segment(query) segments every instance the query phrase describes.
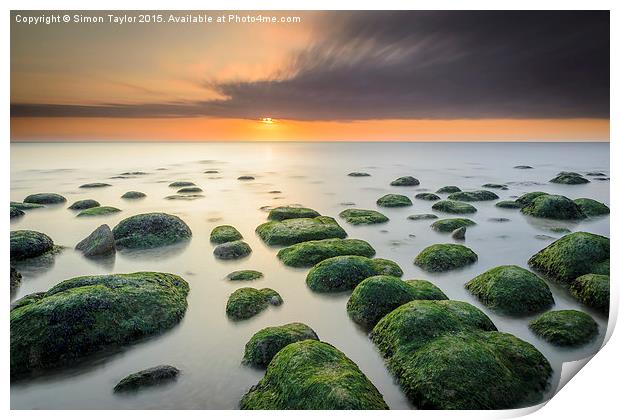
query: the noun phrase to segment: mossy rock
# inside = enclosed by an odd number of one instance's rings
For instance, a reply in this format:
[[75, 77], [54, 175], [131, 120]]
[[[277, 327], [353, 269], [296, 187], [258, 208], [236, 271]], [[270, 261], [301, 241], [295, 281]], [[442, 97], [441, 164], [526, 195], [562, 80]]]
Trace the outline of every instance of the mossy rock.
[[463, 191], [458, 187], [456, 186], [445, 186], [440, 188], [435, 192], [438, 193], [446, 193], [450, 194]]
[[184, 194], [199, 193], [204, 191], [200, 188], [196, 186], [191, 186], [189, 187], [185, 187], [181, 188], [176, 192], [180, 194]]
[[20, 286], [22, 281], [22, 275], [15, 268], [11, 266], [10, 269], [10, 292], [11, 296], [15, 293]]
[[367, 177], [372, 176], [368, 173], [364, 172], [352, 172], [348, 174], [348, 176], [353, 177]]
[[383, 207], [403, 207], [412, 205], [412, 201], [407, 197], [403, 195], [395, 194], [387, 194], [377, 200], [377, 205]]
[[499, 333], [489, 318], [481, 311], [468, 303], [448, 300], [414, 300], [399, 307], [381, 319], [372, 332], [370, 336], [386, 360], [388, 368], [396, 377], [409, 400], [420, 409], [501, 409], [518, 407], [540, 397], [547, 384], [552, 372], [549, 362], [531, 345], [509, 334]]
[[437, 195], [432, 193], [426, 192], [422, 192], [424, 193], [419, 193], [415, 195], [416, 200], [417, 199], [429, 201], [433, 201], [440, 200], [440, 197]]
[[560, 172], [557, 176], [550, 180], [549, 182], [561, 184], [565, 184], [569, 185], [590, 183], [590, 181], [579, 174], [574, 172]]
[[277, 353], [288, 345], [297, 342], [307, 340], [319, 340], [317, 334], [308, 326], [302, 323], [297, 322], [273, 327], [269, 327], [262, 329], [253, 335], [250, 340], [246, 343], [243, 363], [261, 368], [265, 368]]
[[193, 201], [204, 197], [204, 195], [200, 194], [175, 194], [167, 196], [163, 199], [170, 200], [191, 201]]
[[106, 206], [102, 206], [98, 207], [95, 207], [84, 210], [77, 214], [77, 217], [100, 216], [104, 216], [116, 213], [122, 211], [119, 209], [114, 207]]
[[15, 217], [20, 217], [25, 215], [25, 212], [17, 208], [11, 206], [10, 209], [10, 219], [17, 218]]
[[304, 340], [287, 345], [275, 355], [268, 367], [264, 377], [243, 396], [240, 402], [240, 409], [271, 410], [356, 410], [389, 409], [379, 392], [353, 361], [333, 346], [316, 340]]
[[496, 203], [495, 206], [499, 208], [514, 209], [519, 209], [523, 206], [522, 205], [516, 201], [508, 200], [504, 200], [506, 201], [501, 201]]
[[464, 245], [454, 244], [435, 244], [426, 248], [419, 253], [414, 260], [414, 264], [429, 272], [441, 272], [461, 268], [476, 262], [478, 258], [476, 253]]
[[528, 165], [518, 165], [513, 167], [516, 169], [533, 169], [533, 167]]
[[407, 219], [416, 221], [419, 220], [425, 220], [438, 219], [438, 216], [434, 214], [414, 214], [416, 215], [411, 215], [407, 217]]
[[169, 187], [173, 188], [188, 187], [195, 186], [195, 184], [194, 182], [184, 181], [176, 181], [169, 184]]
[[399, 277], [404, 274], [397, 264], [391, 261], [382, 259], [373, 259], [361, 256], [339, 256], [326, 259], [313, 267], [309, 272], [306, 278], [306, 282], [309, 288], [316, 292], [339, 292], [353, 289], [366, 278], [378, 275], [386, 275]]
[[471, 214], [477, 212], [476, 208], [470, 204], [463, 202], [448, 200], [443, 200], [437, 202], [433, 204], [432, 209], [438, 211], [453, 214]]
[[21, 210], [29, 210], [33, 209], [44, 208], [45, 206], [40, 204], [28, 203], [17, 202], [11, 201], [10, 204], [11, 207]]
[[443, 292], [431, 283], [423, 280], [404, 281], [397, 277], [380, 275], [367, 278], [357, 285], [353, 291], [347, 303], [347, 311], [350, 318], [355, 322], [365, 328], [373, 328], [381, 318], [400, 306], [413, 300], [438, 300], [447, 299]]
[[589, 342], [598, 335], [598, 325], [592, 317], [584, 312], [573, 310], [560, 310], [546, 312], [529, 324], [532, 331], [547, 341], [558, 346], [579, 346]]
[[95, 257], [107, 255], [114, 253], [116, 250], [114, 236], [108, 225], [104, 224], [100, 226], [87, 237], [81, 241], [76, 245], [75, 249], [81, 251], [85, 257]]
[[432, 229], [443, 233], [449, 233], [459, 228], [464, 227], [472, 226], [476, 224], [475, 222], [469, 219], [463, 218], [450, 218], [446, 219], [441, 219], [434, 222], [431, 226]]
[[584, 198], [579, 198], [574, 200], [574, 202], [581, 210], [586, 216], [591, 217], [605, 215], [610, 213], [609, 207], [602, 203], [598, 201], [592, 199]]
[[562, 282], [570, 282], [585, 274], [600, 274], [609, 275], [610, 240], [606, 237], [585, 232], [576, 232], [564, 236], [554, 242], [531, 257], [528, 262], [533, 268], [550, 276]]
[[210, 237], [210, 241], [215, 244], [220, 244], [240, 240], [244, 238], [239, 231], [235, 227], [228, 225], [221, 225], [214, 228], [211, 232]]
[[100, 188], [110, 187], [111, 185], [112, 184], [97, 182], [93, 183], [89, 183], [81, 185], [80, 186], [79, 188], [87, 189]]
[[562, 220], [577, 220], [585, 218], [586, 216], [575, 202], [564, 196], [546, 194], [536, 198], [529, 204], [524, 206], [521, 210], [521, 213], [535, 217]]
[[245, 181], [255, 180], [255, 177], [253, 176], [246, 175], [242, 176], [240, 176], [236, 179], [240, 180]]
[[169, 365], [160, 365], [155, 367], [149, 368], [129, 375], [122, 379], [114, 388], [114, 392], [124, 392], [135, 391], [141, 388], [155, 386], [165, 384], [176, 380], [181, 370]]
[[54, 193], [38, 193], [36, 194], [32, 194], [28, 196], [24, 199], [24, 203], [39, 204], [43, 205], [46, 204], [60, 204], [66, 202], [66, 198], [61, 195]]
[[128, 191], [121, 196], [121, 198], [126, 199], [138, 199], [146, 197], [146, 194], [142, 192], [136, 191]]
[[226, 312], [227, 316], [234, 320], [242, 320], [251, 318], [264, 310], [270, 305], [279, 306], [284, 302], [281, 297], [275, 290], [268, 288], [258, 289], [246, 287], [238, 289], [232, 293], [228, 299], [226, 306]]
[[416, 186], [420, 184], [419, 180], [411, 176], [404, 176], [398, 178], [390, 183], [391, 186]]
[[252, 251], [251, 247], [245, 242], [241, 240], [236, 241], [228, 242], [216, 246], [213, 251], [216, 258], [227, 260], [233, 259], [237, 259], [245, 257], [249, 255]]
[[112, 349], [161, 332], [175, 326], [186, 313], [189, 286], [182, 278], [172, 274], [151, 272], [77, 277], [62, 282], [45, 292], [27, 296], [14, 303], [10, 313], [11, 359], [11, 376], [63, 365], [72, 365], [80, 358], [98, 351]]
[[133, 216], [122, 220], [113, 230], [117, 248], [121, 249], [125, 248], [134, 249], [147, 249], [171, 245], [191, 239], [192, 232], [185, 222], [176, 216], [163, 213], [147, 213]]
[[247, 281], [254, 280], [264, 277], [263, 273], [258, 271], [252, 270], [238, 270], [240, 271], [235, 271], [227, 275], [227, 279], [233, 281]]
[[607, 176], [606, 173], [601, 172], [597, 171], [592, 171], [594, 172], [587, 172], [586, 175], [589, 176]]
[[478, 276], [466, 283], [465, 288], [469, 291], [488, 307], [506, 314], [516, 316], [526, 315], [544, 310], [555, 304], [551, 291], [546, 283], [539, 277], [530, 271], [514, 265], [507, 265], [493, 268]]
[[489, 188], [494, 189], [507, 190], [508, 188], [508, 186], [504, 184], [490, 183], [488, 183], [481, 186], [484, 188]]
[[321, 216], [313, 218], [289, 219], [278, 221], [271, 221], [260, 225], [256, 228], [256, 232], [261, 239], [269, 245], [292, 245], [301, 242], [334, 238], [338, 238], [342, 239], [346, 237], [346, 233], [333, 218], [325, 216]]
[[346, 209], [339, 213], [339, 216], [344, 219], [349, 223], [355, 225], [365, 225], [383, 223], [388, 222], [389, 218], [378, 211], [361, 209]]
[[315, 241], [310, 241], [298, 243], [282, 249], [278, 252], [277, 257], [286, 265], [294, 267], [310, 267], [328, 258], [345, 255], [355, 255], [367, 257], [373, 257], [376, 252], [372, 246], [365, 241], [356, 239], [337, 239], [327, 239]]
[[47, 253], [52, 252], [55, 248], [53, 240], [46, 234], [30, 230], [19, 230], [10, 232], [10, 260], [22, 260], [37, 257]]
[[530, 204], [537, 198], [542, 196], [549, 195], [548, 193], [539, 191], [534, 191], [536, 192], [532, 192], [526, 193], [517, 198], [515, 201], [522, 206], [526, 206]]
[[609, 314], [610, 300], [610, 279], [609, 275], [593, 274], [588, 274], [577, 277], [570, 287], [570, 293], [578, 300], [585, 305], [597, 310], [605, 314]]
[[101, 204], [97, 201], [92, 199], [87, 199], [83, 200], [79, 200], [75, 202], [70, 206], [68, 208], [72, 210], [83, 210], [101, 206], [99, 205]]
[[478, 190], [476, 191], [469, 191], [467, 192], [463, 191], [450, 194], [448, 197], [449, 200], [463, 201], [467, 202], [484, 201], [494, 200], [499, 199], [498, 195], [490, 191], [484, 190]]
[[305, 218], [312, 218], [320, 216], [320, 213], [314, 210], [309, 208], [300, 207], [284, 206], [273, 208], [269, 213], [268, 218], [270, 220], [280, 221], [288, 219]]

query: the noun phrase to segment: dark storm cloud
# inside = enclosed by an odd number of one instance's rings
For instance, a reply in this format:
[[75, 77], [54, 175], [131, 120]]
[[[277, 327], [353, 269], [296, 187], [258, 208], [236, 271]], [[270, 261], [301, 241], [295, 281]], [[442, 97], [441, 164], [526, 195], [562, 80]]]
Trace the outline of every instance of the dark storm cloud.
[[583, 12], [553, 11], [549, 12], [437, 11], [433, 12], [329, 12], [317, 30], [317, 41], [307, 49], [292, 56], [288, 77], [280, 80], [226, 83], [205, 82], [205, 86], [220, 93], [226, 100], [166, 104], [80, 106], [13, 104], [12, 116], [178, 117], [185, 116], [208, 116], [252, 118], [268, 115], [275, 118], [310, 120], [500, 118], [542, 118], [609, 117], [609, 12]]

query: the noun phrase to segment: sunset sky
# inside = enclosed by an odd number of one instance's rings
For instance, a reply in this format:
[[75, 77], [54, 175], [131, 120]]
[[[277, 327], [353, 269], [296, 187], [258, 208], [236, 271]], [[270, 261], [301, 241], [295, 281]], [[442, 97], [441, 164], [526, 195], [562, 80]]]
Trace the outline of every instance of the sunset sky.
[[[39, 16], [44, 12], [12, 12], [11, 35], [11, 141], [183, 140], [188, 141], [272, 140], [523, 141], [609, 141], [609, 12], [448, 12], [261, 12], [270, 16], [301, 16], [301, 23], [118, 24], [50, 24], [28, 25], [17, 22], [16, 16]], [[75, 14], [107, 16], [107, 12], [69, 12]], [[202, 12], [216, 17], [230, 12]], [[237, 12], [242, 16], [262, 13]], [[171, 12], [161, 12], [166, 20]]]

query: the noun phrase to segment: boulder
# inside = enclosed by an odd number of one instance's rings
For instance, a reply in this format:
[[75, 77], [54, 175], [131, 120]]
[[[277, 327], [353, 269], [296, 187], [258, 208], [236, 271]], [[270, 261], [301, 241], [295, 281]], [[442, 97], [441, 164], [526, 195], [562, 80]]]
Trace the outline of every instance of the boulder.
[[438, 193], [446, 193], [450, 194], [452, 193], [461, 192], [461, 190], [459, 187], [455, 186], [445, 186], [440, 188], [435, 192]]
[[598, 335], [598, 325], [592, 317], [584, 312], [573, 310], [559, 310], [557, 311], [550, 311], [543, 314], [529, 324], [530, 329], [535, 333], [547, 341], [558, 346], [579, 346], [588, 343]]
[[240, 240], [244, 238], [240, 233], [235, 227], [228, 225], [221, 225], [214, 228], [211, 232], [210, 237], [210, 241], [215, 244], [220, 244]]
[[376, 201], [377, 205], [383, 207], [398, 207], [411, 206], [412, 204], [411, 200], [407, 197], [403, 195], [395, 194], [388, 194], [383, 196]]
[[505, 201], [501, 201], [496, 203], [495, 206], [499, 208], [514, 209], [519, 209], [523, 206], [522, 205], [516, 201], [506, 200]]
[[584, 198], [579, 198], [574, 200], [574, 202], [585, 215], [589, 217], [593, 217], [598, 216], [605, 215], [610, 213], [610, 209], [604, 204], [598, 201], [592, 199]]
[[487, 201], [492, 200], [499, 199], [498, 195], [490, 191], [482, 190], [472, 191], [465, 192], [463, 191], [450, 194], [448, 197], [449, 200], [463, 201], [467, 202], [482, 201]]
[[146, 213], [132, 216], [121, 221], [113, 230], [117, 248], [121, 249], [125, 248], [134, 249], [147, 249], [176, 244], [183, 241], [189, 240], [192, 236], [192, 232], [185, 222], [178, 217], [164, 213]]
[[107, 224], [104, 224], [100, 226], [87, 237], [81, 241], [76, 245], [75, 249], [81, 251], [85, 257], [93, 257], [107, 255], [114, 253], [116, 250], [114, 236], [111, 230]]
[[508, 186], [504, 184], [488, 183], [481, 186], [484, 188], [489, 188], [494, 189], [507, 190], [508, 188]]
[[513, 167], [516, 169], [533, 169], [533, 167], [528, 165], [518, 165]]
[[426, 192], [422, 192], [424, 193], [419, 193], [415, 195], [415, 198], [418, 199], [422, 200], [433, 201], [440, 200], [440, 197], [437, 195], [432, 193]]
[[411, 176], [404, 176], [398, 178], [390, 183], [391, 186], [416, 186], [420, 184], [419, 180]]
[[25, 215], [25, 212], [17, 208], [11, 206], [10, 209], [10, 219], [11, 219]]
[[416, 215], [411, 215], [407, 217], [407, 219], [412, 220], [426, 220], [437, 219], [438, 217], [437, 215], [433, 214], [414, 214]]
[[101, 204], [97, 201], [92, 199], [87, 199], [83, 200], [79, 200], [75, 202], [70, 206], [68, 208], [72, 210], [83, 210], [101, 206], [99, 205]]
[[126, 199], [138, 199], [146, 197], [146, 194], [142, 192], [136, 191], [128, 191], [121, 196], [121, 198]]
[[456, 240], [465, 240], [467, 228], [465, 226], [461, 226], [453, 231], [451, 235], [452, 238]]
[[188, 187], [195, 186], [195, 183], [187, 181], [176, 181], [169, 184], [169, 187], [173, 188]]
[[12, 201], [10, 203], [11, 208], [12, 207], [21, 210], [28, 210], [40, 208], [46, 207], [44, 205], [31, 203], [24, 203]]
[[320, 216], [320, 213], [314, 210], [309, 208], [288, 206], [281, 206], [273, 209], [269, 212], [268, 219], [278, 221], [289, 219], [302, 218], [312, 218]]
[[77, 214], [77, 217], [100, 216], [104, 216], [116, 213], [122, 211], [119, 209], [114, 207], [106, 206], [98, 206], [100, 207], [95, 207], [84, 210]]
[[388, 217], [377, 211], [372, 210], [356, 209], [347, 209], [340, 212], [339, 216], [344, 219], [349, 223], [355, 225], [364, 225], [382, 223], [389, 221]]
[[258, 279], [264, 277], [263, 273], [258, 271], [252, 270], [240, 270], [238, 271], [234, 271], [227, 275], [227, 279], [233, 281], [246, 281]]
[[371, 175], [365, 172], [352, 172], [348, 174], [348, 176], [353, 177], [366, 177], [371, 176]]
[[575, 202], [564, 196], [545, 194], [536, 198], [528, 204], [521, 208], [521, 213], [535, 217], [562, 220], [577, 220], [585, 218], [586, 216]]
[[29, 230], [10, 231], [10, 257], [11, 261], [17, 261], [40, 256], [55, 250], [55, 246], [53, 241], [50, 237], [43, 233]]
[[36, 194], [32, 194], [28, 196], [24, 199], [24, 203], [39, 204], [43, 205], [46, 204], [58, 204], [66, 202], [66, 198], [61, 195], [54, 193], [38, 193]]
[[557, 176], [550, 180], [549, 182], [561, 184], [568, 184], [568, 185], [589, 183], [590, 181], [579, 174], [574, 172], [560, 172]]
[[609, 275], [595, 274], [586, 274], [576, 278], [570, 286], [570, 294], [585, 305], [597, 310], [605, 314], [609, 314], [610, 302], [610, 279]]
[[356, 239], [340, 239], [337, 238], [314, 241], [310, 241], [298, 243], [282, 249], [278, 252], [277, 257], [286, 265], [294, 267], [311, 267], [324, 260], [333, 257], [345, 255], [355, 255], [367, 257], [372, 257], [376, 253], [373, 247], [365, 241]]
[[256, 228], [256, 232], [261, 239], [269, 245], [290, 245], [301, 242], [333, 238], [345, 238], [347, 234], [332, 217], [321, 216], [313, 218], [289, 219], [278, 221], [271, 221], [260, 225]]
[[276, 354], [289, 344], [305, 340], [320, 340], [315, 332], [308, 326], [302, 323], [297, 322], [273, 327], [269, 327], [262, 329], [253, 335], [245, 346], [245, 351], [242, 363], [261, 368], [266, 368]]
[[196, 186], [191, 186], [189, 187], [185, 187], [181, 188], [176, 192], [179, 194], [184, 194], [199, 193], [204, 191], [200, 188]]
[[426, 248], [419, 253], [414, 260], [414, 264], [429, 272], [441, 272], [464, 267], [467, 265], [475, 263], [478, 259], [477, 254], [467, 247], [463, 245], [455, 244], [435, 244]]
[[532, 192], [526, 193], [517, 198], [515, 201], [522, 206], [526, 206], [530, 204], [537, 198], [545, 195], [549, 195], [548, 193], [539, 191], [534, 191], [536, 192]]
[[10, 269], [10, 293], [11, 295], [18, 289], [21, 284], [22, 280], [22, 275], [16, 269], [11, 266]]
[[256, 178], [252, 176], [247, 176], [247, 175], [245, 176], [240, 176], [236, 179], [244, 181], [254, 180]]
[[432, 209], [438, 211], [454, 214], [471, 214], [477, 212], [477, 209], [473, 206], [467, 203], [463, 202], [448, 200], [443, 200], [437, 202], [433, 204]]
[[446, 219], [441, 219], [434, 222], [431, 226], [432, 229], [443, 233], [448, 233], [452, 232], [457, 229], [462, 227], [466, 227], [476, 225], [475, 221], [465, 218], [450, 218]]
[[135, 391], [144, 387], [150, 387], [165, 384], [176, 380], [180, 372], [179, 369], [169, 365], [160, 365], [155, 367], [149, 368], [129, 375], [122, 379], [114, 388], [114, 392], [122, 392]]
[[216, 258], [227, 260], [233, 259], [237, 259], [245, 257], [249, 255], [252, 251], [251, 247], [245, 242], [241, 240], [236, 241], [228, 242], [216, 246], [213, 251]]
[[231, 294], [226, 305], [226, 313], [228, 317], [234, 320], [242, 320], [251, 318], [264, 310], [270, 305], [279, 306], [284, 302], [281, 297], [275, 290], [267, 288], [258, 289], [247, 287], [238, 289]]
[[96, 182], [94, 183], [89, 183], [81, 185], [79, 188], [87, 189], [98, 188], [102, 188], [111, 186], [111, 185], [107, 183]]

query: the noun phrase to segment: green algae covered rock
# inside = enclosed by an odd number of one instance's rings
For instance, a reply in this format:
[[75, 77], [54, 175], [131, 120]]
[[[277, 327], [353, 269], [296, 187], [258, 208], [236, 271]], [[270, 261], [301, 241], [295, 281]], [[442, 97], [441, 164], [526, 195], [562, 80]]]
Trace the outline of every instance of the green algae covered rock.
[[585, 218], [586, 216], [577, 204], [565, 196], [545, 194], [538, 197], [533, 200], [528, 204], [521, 208], [521, 212], [527, 215], [536, 217], [563, 220], [576, 220]]
[[104, 224], [100, 226], [87, 237], [81, 241], [76, 245], [75, 249], [81, 251], [85, 257], [95, 257], [112, 254], [116, 251], [114, 237], [112, 232], [107, 224]]
[[349, 223], [355, 225], [364, 225], [382, 223], [389, 221], [388, 217], [377, 211], [372, 210], [356, 209], [346, 209], [339, 214], [340, 217], [344, 219]]
[[113, 230], [117, 248], [140, 249], [147, 249], [176, 244], [183, 241], [189, 240], [192, 236], [192, 232], [185, 222], [176, 216], [163, 213], [146, 213], [132, 216], [121, 221]]
[[514, 166], [513, 168], [518, 169], [533, 169], [533, 167], [528, 165], [516, 165], [518, 166]]
[[519, 407], [541, 397], [542, 392], [547, 386], [552, 370], [548, 361], [531, 345], [509, 334], [499, 333], [489, 318], [481, 311], [468, 303], [448, 300], [431, 301], [427, 300], [414, 300], [399, 307], [381, 319], [372, 331], [370, 337], [386, 360], [388, 368], [396, 377], [409, 400], [420, 409], [502, 409]]
[[609, 313], [610, 299], [610, 277], [607, 275], [593, 274], [588, 274], [577, 277], [570, 287], [570, 293], [583, 304], [607, 314]]
[[574, 200], [574, 202], [581, 210], [586, 216], [591, 217], [605, 215], [610, 213], [609, 207], [602, 203], [592, 199], [584, 198], [579, 198]]
[[449, 200], [443, 200], [435, 203], [432, 207], [433, 210], [454, 214], [471, 214], [476, 212], [477, 210], [475, 207], [467, 203]]
[[516, 201], [506, 200], [505, 201], [501, 201], [496, 203], [495, 206], [499, 208], [514, 209], [520, 209], [523, 205]]
[[463, 245], [455, 244], [436, 244], [428, 247], [421, 251], [414, 260], [414, 264], [429, 272], [440, 272], [464, 267], [477, 261], [477, 254], [467, 247]]
[[419, 180], [411, 176], [404, 176], [398, 178], [390, 183], [391, 186], [416, 186], [420, 184]]
[[29, 230], [10, 231], [10, 260], [22, 260], [37, 257], [55, 250], [54, 241], [46, 234]]
[[488, 183], [481, 186], [484, 188], [489, 188], [496, 189], [507, 190], [508, 189], [507, 185], [504, 184]]
[[450, 218], [448, 219], [442, 219], [438, 220], [431, 225], [431, 228], [434, 230], [445, 233], [449, 233], [459, 228], [464, 227], [472, 226], [476, 224], [475, 222], [469, 219], [463, 218]]
[[346, 233], [333, 218], [325, 216], [320, 216], [313, 218], [289, 219], [278, 221], [271, 221], [260, 225], [256, 228], [256, 232], [261, 239], [269, 245], [289, 245], [312, 240], [319, 240], [333, 238], [338, 238], [342, 239], [346, 237]]
[[298, 243], [282, 249], [278, 252], [277, 257], [286, 265], [294, 267], [310, 267], [328, 258], [345, 255], [356, 255], [368, 257], [374, 256], [376, 252], [372, 246], [365, 241], [356, 239], [337, 239], [327, 239], [315, 241], [310, 241]]
[[576, 232], [564, 236], [532, 256], [527, 262], [535, 269], [557, 279], [562, 282], [571, 282], [578, 277], [587, 274], [600, 274], [609, 275], [610, 240], [606, 237], [585, 232]]
[[45, 292], [27, 296], [14, 303], [10, 313], [11, 376], [62, 365], [73, 365], [78, 358], [101, 350], [111, 349], [169, 329], [178, 323], [184, 315], [187, 307], [186, 297], [190, 288], [182, 278], [172, 274], [151, 272], [77, 277], [62, 282]]
[[122, 379], [114, 388], [114, 392], [123, 392], [134, 391], [146, 387], [150, 387], [164, 384], [176, 380], [181, 370], [169, 365], [160, 365], [143, 370], [129, 375]]
[[199, 187], [195, 186], [191, 186], [189, 187], [185, 187], [181, 188], [176, 192], [179, 194], [184, 194], [199, 193], [204, 191]]
[[17, 208], [11, 206], [10, 209], [10, 217], [11, 219], [25, 215], [25, 212]]
[[210, 237], [210, 241], [215, 244], [220, 244], [240, 240], [244, 238], [239, 231], [235, 227], [228, 225], [221, 225], [214, 228], [211, 232]]
[[100, 205], [98, 201], [90, 199], [84, 199], [86, 200], [81, 200], [74, 202], [71, 206], [67, 207], [72, 210], [83, 210], [101, 206]]
[[329, 258], [315, 265], [309, 272], [306, 278], [306, 282], [309, 288], [316, 292], [336, 292], [350, 290], [354, 289], [361, 281], [369, 277], [380, 275], [386, 275], [400, 277], [403, 273], [399, 266], [395, 263], [391, 261], [382, 259], [372, 259], [361, 256], [339, 256], [337, 257]]
[[510, 315], [518, 316], [525, 315], [541, 311], [553, 305], [554, 301], [551, 291], [546, 283], [539, 277], [530, 271], [514, 265], [494, 267], [469, 281], [465, 286], [469, 291], [488, 307]]
[[591, 182], [580, 174], [573, 172], [560, 172], [557, 176], [550, 180], [549, 182], [555, 183], [572, 185], [577, 184], [583, 184]]
[[459, 187], [455, 186], [445, 186], [440, 188], [435, 192], [438, 193], [447, 193], [449, 194], [459, 192], [462, 190]]
[[403, 195], [395, 194], [388, 194], [381, 197], [376, 201], [377, 205], [383, 207], [398, 207], [411, 206], [412, 204], [411, 200], [407, 197]]
[[11, 266], [10, 269], [10, 292], [12, 298], [14, 291], [15, 293], [20, 286], [22, 281], [22, 275], [15, 268]]
[[146, 197], [146, 194], [142, 192], [136, 191], [128, 191], [121, 196], [121, 198], [126, 199], [138, 199]]
[[169, 184], [169, 187], [173, 188], [188, 187], [195, 186], [195, 183], [187, 181], [176, 181]]
[[104, 216], [122, 211], [119, 209], [114, 207], [106, 206], [100, 206], [98, 207], [94, 207], [83, 210], [77, 214], [77, 217], [100, 216]]
[[452, 200], [469, 202], [478, 201], [485, 201], [499, 199], [498, 195], [490, 191], [482, 190], [475, 191], [465, 192], [464, 191], [453, 193], [448, 196], [448, 200]]
[[535, 333], [554, 345], [563, 346], [577, 346], [582, 345], [590, 341], [598, 335], [598, 325], [592, 317], [584, 312], [573, 310], [560, 310], [547, 312], [528, 324]]
[[111, 184], [99, 182], [94, 182], [96, 183], [90, 183], [84, 184], [79, 186], [79, 188], [87, 189], [98, 188], [102, 188], [111, 186]]
[[423, 193], [419, 193], [415, 195], [415, 198], [418, 199], [430, 201], [433, 201], [440, 200], [440, 197], [437, 195], [432, 193], [424, 192]]
[[337, 349], [329, 344], [314, 340], [305, 340], [289, 344], [277, 353], [268, 366], [264, 377], [243, 396], [240, 402], [240, 409], [273, 410], [282, 410], [286, 409], [297, 410], [355, 410], [388, 409], [382, 395], [359, 369], [357, 365]]
[[356, 286], [347, 303], [347, 311], [351, 319], [358, 324], [366, 328], [373, 328], [381, 318], [400, 306], [413, 300], [440, 300], [447, 299], [443, 292], [431, 283], [423, 280], [404, 281], [397, 277], [381, 275], [367, 278]]
[[66, 198], [61, 195], [54, 193], [38, 193], [27, 196], [24, 200], [24, 203], [39, 204], [43, 205], [46, 204], [60, 204], [66, 202]]
[[315, 332], [308, 326], [302, 323], [297, 322], [286, 324], [281, 326], [269, 327], [262, 329], [253, 335], [245, 346], [245, 351], [243, 359], [243, 363], [257, 367], [264, 368], [268, 365], [277, 353], [289, 344], [305, 340], [320, 340]]
[[273, 208], [269, 213], [268, 219], [278, 221], [289, 219], [304, 218], [312, 218], [320, 216], [320, 213], [314, 210], [309, 208], [300, 207], [284, 206]]
[[526, 193], [522, 195], [515, 200], [518, 203], [522, 206], [526, 206], [530, 204], [537, 198], [545, 195], [549, 195], [548, 193], [539, 191], [534, 191], [536, 192], [532, 192]]
[[252, 270], [238, 270], [240, 271], [235, 271], [227, 275], [227, 279], [233, 281], [246, 281], [258, 279], [263, 277], [263, 273], [258, 271]]
[[438, 217], [437, 215], [431, 214], [415, 214], [407, 217], [407, 219], [412, 220], [426, 220], [437, 219]]
[[266, 309], [269, 305], [280, 306], [283, 302], [281, 297], [275, 290], [268, 288], [258, 289], [247, 287], [238, 289], [231, 294], [226, 305], [226, 312], [227, 316], [234, 320], [244, 320], [252, 317]]
[[29, 210], [33, 209], [42, 208], [44, 207], [44, 205], [31, 203], [24, 203], [12, 201], [10, 203], [11, 208], [12, 207], [21, 210]]
[[228, 242], [216, 246], [213, 251], [216, 258], [227, 260], [233, 259], [237, 259], [242, 258], [249, 255], [252, 251], [251, 247], [245, 242], [241, 240], [236, 241]]
[[352, 172], [348, 174], [348, 176], [353, 177], [367, 177], [372, 176], [368, 173], [364, 172]]

